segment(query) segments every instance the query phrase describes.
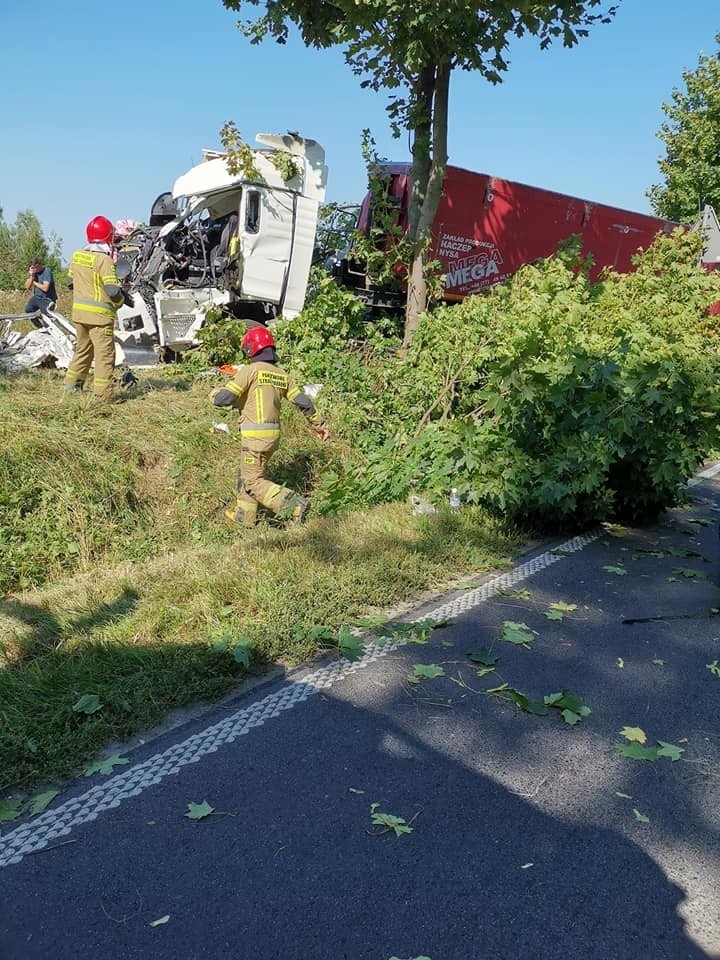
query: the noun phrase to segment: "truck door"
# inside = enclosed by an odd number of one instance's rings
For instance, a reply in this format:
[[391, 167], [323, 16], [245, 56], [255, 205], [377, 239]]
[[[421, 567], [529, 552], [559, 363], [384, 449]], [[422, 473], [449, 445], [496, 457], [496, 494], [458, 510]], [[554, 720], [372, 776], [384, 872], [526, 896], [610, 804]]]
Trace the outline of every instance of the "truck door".
[[242, 277], [239, 294], [244, 298], [268, 302], [281, 306], [284, 298], [293, 240], [295, 213], [295, 196], [288, 191], [274, 190], [258, 186], [250, 185], [244, 189], [239, 212], [238, 231], [242, 261]]

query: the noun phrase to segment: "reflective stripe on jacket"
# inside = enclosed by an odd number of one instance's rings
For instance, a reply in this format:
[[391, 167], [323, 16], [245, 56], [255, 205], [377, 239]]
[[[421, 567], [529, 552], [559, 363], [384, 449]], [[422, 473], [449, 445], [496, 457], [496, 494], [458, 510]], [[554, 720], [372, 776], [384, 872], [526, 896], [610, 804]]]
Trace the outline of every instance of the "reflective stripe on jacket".
[[75, 252], [72, 257], [69, 272], [73, 282], [73, 321], [90, 325], [105, 325], [115, 320], [118, 307], [124, 303], [124, 297], [116, 273], [115, 264], [108, 254], [95, 250], [83, 249]]
[[239, 426], [242, 437], [270, 440], [280, 438], [280, 412], [281, 400], [285, 398], [299, 407], [312, 424], [322, 426], [322, 419], [307, 396], [301, 392], [286, 372], [278, 366], [267, 362], [252, 362], [240, 369], [233, 379], [220, 390], [214, 400], [217, 406], [235, 406], [240, 410]]

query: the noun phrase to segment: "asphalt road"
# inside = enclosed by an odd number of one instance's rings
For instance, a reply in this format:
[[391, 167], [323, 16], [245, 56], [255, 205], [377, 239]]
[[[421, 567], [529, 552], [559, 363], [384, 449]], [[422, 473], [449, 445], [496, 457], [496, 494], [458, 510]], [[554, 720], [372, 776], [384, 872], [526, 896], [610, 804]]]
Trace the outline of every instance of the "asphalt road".
[[[45, 813], [23, 824], [6, 824], [0, 837], [0, 957], [4, 960], [100, 958], [104, 960], [388, 960], [392, 957], [470, 960], [563, 956], [595, 960], [696, 960], [720, 957], [720, 678], [706, 666], [720, 660], [719, 571], [720, 481], [708, 479], [691, 488], [692, 501], [645, 530], [602, 530], [522, 558], [515, 570], [448, 594], [402, 617], [405, 621], [449, 618], [448, 626], [433, 630], [427, 643], [372, 643], [361, 662], [324, 661], [256, 687], [125, 753], [131, 763], [71, 785]], [[567, 688], [593, 712], [569, 726], [555, 707], [541, 717], [485, 691], [505, 683], [535, 700]], [[680, 747], [680, 759], [637, 760], [617, 754], [623, 727], [642, 728], [649, 746], [661, 741]], [[372, 824], [374, 811], [401, 817], [412, 831], [398, 836]], [[481, 677], [467, 654], [483, 647], [499, 658], [493, 672]], [[500, 639], [508, 620], [534, 630], [526, 647]], [[417, 664], [442, 667], [443, 675], [409, 683]], [[215, 811], [201, 820], [188, 819], [188, 804], [206, 801]], [[552, 602], [573, 605], [558, 621], [546, 618]]]

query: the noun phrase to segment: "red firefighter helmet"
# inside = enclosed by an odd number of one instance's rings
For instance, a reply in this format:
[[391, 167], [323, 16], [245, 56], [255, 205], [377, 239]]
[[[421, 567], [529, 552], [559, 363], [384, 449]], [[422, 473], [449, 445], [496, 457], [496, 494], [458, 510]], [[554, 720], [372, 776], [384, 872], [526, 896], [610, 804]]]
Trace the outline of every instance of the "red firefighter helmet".
[[114, 228], [112, 222], [103, 216], [96, 216], [87, 224], [86, 231], [87, 241], [90, 243], [96, 242], [103, 243], [111, 243], [114, 236]]
[[275, 347], [275, 342], [271, 332], [264, 326], [258, 325], [248, 330], [241, 343], [241, 347], [243, 351], [248, 358], [252, 358], [267, 347]]

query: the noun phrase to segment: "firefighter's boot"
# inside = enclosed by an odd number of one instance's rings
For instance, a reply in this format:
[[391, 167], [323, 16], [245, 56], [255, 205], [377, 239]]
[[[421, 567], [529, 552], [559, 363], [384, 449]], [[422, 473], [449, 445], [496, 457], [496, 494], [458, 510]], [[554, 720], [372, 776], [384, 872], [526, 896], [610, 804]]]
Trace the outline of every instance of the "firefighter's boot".
[[300, 524], [303, 520], [306, 514], [310, 504], [309, 499], [298, 495], [293, 497], [288, 506], [292, 511], [289, 517], [289, 522], [294, 525]]
[[245, 528], [253, 528], [257, 522], [257, 502], [238, 497], [236, 504], [228, 507], [224, 512], [224, 516], [227, 521], [233, 525], [239, 525]]

